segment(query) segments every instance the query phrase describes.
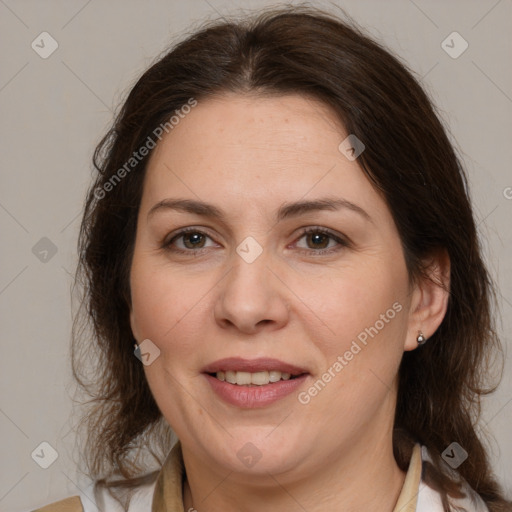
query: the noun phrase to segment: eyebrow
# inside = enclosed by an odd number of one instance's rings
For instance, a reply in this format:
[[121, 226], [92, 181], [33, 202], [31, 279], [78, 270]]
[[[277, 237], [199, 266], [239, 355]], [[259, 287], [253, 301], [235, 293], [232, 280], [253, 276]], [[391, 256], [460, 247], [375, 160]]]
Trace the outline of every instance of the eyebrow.
[[[327, 197], [308, 201], [304, 200], [290, 203], [284, 203], [279, 209], [276, 216], [277, 222], [309, 213], [315, 211], [336, 211], [342, 209], [347, 209], [358, 214], [366, 220], [373, 223], [373, 221], [369, 214], [361, 207], [347, 200], [340, 198], [331, 198]], [[211, 204], [203, 201], [187, 199], [164, 199], [153, 206], [149, 211], [147, 215], [148, 219], [158, 211], [173, 210], [194, 214], [201, 216], [208, 217], [221, 221], [225, 221], [226, 216], [222, 210]]]

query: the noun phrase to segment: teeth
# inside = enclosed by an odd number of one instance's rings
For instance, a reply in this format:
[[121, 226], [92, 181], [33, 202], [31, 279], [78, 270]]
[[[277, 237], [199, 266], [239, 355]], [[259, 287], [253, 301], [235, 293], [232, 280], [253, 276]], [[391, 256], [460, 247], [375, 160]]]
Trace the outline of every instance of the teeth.
[[291, 378], [291, 374], [278, 371], [264, 371], [252, 373], [240, 371], [220, 371], [215, 374], [217, 378], [222, 381], [226, 381], [232, 384], [249, 386], [250, 385], [264, 385], [281, 380], [288, 380]]

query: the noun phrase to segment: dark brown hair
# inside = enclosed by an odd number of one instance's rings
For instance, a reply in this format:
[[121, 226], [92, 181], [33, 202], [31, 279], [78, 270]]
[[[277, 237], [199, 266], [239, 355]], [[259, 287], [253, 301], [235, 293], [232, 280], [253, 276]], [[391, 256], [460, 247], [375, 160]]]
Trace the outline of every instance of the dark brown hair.
[[[429, 98], [405, 65], [353, 24], [318, 10], [296, 7], [270, 11], [240, 21], [211, 23], [174, 47], [146, 71], [131, 90], [111, 129], [95, 150], [94, 161], [97, 175], [87, 197], [80, 235], [77, 281], [84, 289], [82, 316], [92, 320], [92, 341], [77, 319], [73, 349], [74, 373], [81, 386], [90, 394], [92, 407], [85, 419], [88, 436], [86, 452], [89, 476], [104, 483], [116, 476], [130, 480], [148, 469], [133, 457], [137, 447], [149, 447], [160, 464], [173, 439], [147, 384], [142, 366], [132, 352], [135, 342], [129, 323], [130, 297], [129, 274], [147, 157], [141, 159], [114, 183], [113, 178], [139, 148], [184, 105], [227, 92], [243, 94], [298, 94], [318, 99], [331, 108], [350, 134], [355, 134], [367, 147], [358, 160], [362, 170], [384, 197], [397, 225], [411, 279], [423, 275], [422, 263], [436, 250], [445, 249], [451, 260], [451, 283], [448, 310], [440, 327], [424, 346], [404, 354], [399, 373], [399, 384], [393, 443], [397, 464], [405, 471], [415, 441], [427, 447], [432, 458], [423, 477], [442, 494], [445, 510], [449, 511], [446, 495], [460, 496], [458, 480], [450, 474], [440, 454], [455, 440], [470, 454], [457, 471], [494, 511], [510, 510], [492, 473], [486, 450], [476, 431], [482, 395], [495, 389], [489, 383], [493, 361], [502, 352], [491, 314], [495, 294], [481, 254], [464, 171]], [[83, 374], [84, 357], [92, 360], [91, 378]]]

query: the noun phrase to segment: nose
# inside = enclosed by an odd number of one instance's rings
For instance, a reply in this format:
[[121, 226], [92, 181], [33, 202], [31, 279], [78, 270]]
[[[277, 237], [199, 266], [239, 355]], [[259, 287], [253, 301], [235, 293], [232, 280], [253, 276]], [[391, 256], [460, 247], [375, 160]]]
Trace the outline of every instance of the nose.
[[284, 276], [278, 277], [280, 273], [272, 263], [269, 256], [265, 251], [254, 261], [249, 263], [235, 253], [233, 257], [233, 265], [231, 270], [219, 284], [220, 290], [215, 302], [214, 313], [216, 322], [224, 329], [233, 329], [248, 334], [254, 334], [262, 330], [276, 330], [283, 327], [288, 321], [289, 312], [288, 301], [290, 295], [284, 283]]

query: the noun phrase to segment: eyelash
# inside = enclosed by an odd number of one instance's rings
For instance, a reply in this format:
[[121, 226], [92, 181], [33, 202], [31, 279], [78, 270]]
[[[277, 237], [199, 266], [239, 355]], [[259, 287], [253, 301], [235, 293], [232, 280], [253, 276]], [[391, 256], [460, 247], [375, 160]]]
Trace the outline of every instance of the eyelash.
[[[301, 239], [308, 234], [321, 234], [327, 236], [340, 244], [336, 247], [328, 249], [298, 249], [301, 253], [309, 255], [320, 255], [331, 254], [349, 246], [349, 242], [330, 231], [324, 228], [318, 227], [310, 227], [303, 230], [297, 240]], [[164, 241], [161, 247], [167, 251], [177, 253], [197, 256], [201, 255], [203, 250], [207, 250], [209, 248], [187, 249], [181, 249], [171, 246], [178, 239], [189, 233], [193, 233], [203, 235], [211, 239], [211, 237], [206, 233], [193, 227], [189, 227], [181, 230], [177, 233], [168, 241]]]

